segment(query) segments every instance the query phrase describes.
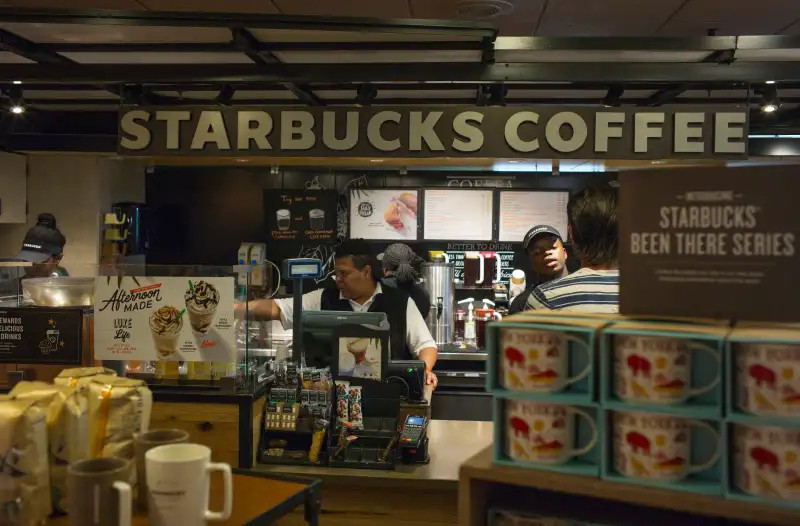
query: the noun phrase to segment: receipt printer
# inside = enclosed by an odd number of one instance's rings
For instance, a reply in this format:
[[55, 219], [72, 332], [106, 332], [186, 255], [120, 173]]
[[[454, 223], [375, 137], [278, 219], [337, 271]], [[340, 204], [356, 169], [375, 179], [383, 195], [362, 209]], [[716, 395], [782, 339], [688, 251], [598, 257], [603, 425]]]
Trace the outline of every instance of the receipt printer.
[[420, 415], [409, 414], [406, 417], [398, 443], [402, 463], [406, 464], [419, 463], [425, 464], [429, 462], [427, 429], [428, 423], [428, 418]]

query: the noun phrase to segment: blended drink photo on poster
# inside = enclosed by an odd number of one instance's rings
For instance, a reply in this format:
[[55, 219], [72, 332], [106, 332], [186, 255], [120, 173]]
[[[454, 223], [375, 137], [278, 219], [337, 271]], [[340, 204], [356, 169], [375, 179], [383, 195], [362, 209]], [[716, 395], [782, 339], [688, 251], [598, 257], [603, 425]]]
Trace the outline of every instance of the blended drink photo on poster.
[[95, 335], [94, 358], [100, 360], [161, 360], [195, 362], [237, 362], [237, 354], [233, 310], [235, 282], [233, 277], [162, 277], [144, 276], [126, 277], [120, 279], [96, 278], [95, 283]]

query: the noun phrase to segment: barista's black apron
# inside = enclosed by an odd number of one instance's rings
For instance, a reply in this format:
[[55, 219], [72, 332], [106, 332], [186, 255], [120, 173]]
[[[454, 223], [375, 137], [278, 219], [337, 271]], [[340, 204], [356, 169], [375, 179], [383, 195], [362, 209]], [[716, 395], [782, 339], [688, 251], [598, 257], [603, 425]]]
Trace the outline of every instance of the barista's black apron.
[[[408, 296], [397, 289], [387, 286], [382, 288], [382, 292], [376, 295], [367, 312], [382, 312], [386, 314], [390, 327], [390, 360], [412, 360], [413, 356], [406, 344], [406, 319], [408, 300]], [[321, 310], [327, 311], [353, 312], [349, 299], [340, 298], [340, 290], [334, 287], [324, 289], [321, 298]]]

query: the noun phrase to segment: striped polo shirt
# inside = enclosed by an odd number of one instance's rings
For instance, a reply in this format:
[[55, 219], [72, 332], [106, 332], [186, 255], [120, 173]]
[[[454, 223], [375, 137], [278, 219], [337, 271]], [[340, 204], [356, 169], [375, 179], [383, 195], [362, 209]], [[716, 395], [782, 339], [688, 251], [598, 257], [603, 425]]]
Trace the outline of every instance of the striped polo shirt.
[[528, 298], [527, 309], [596, 313], [618, 313], [619, 283], [619, 270], [595, 270], [587, 268], [583, 268], [565, 277], [546, 283], [535, 288]]

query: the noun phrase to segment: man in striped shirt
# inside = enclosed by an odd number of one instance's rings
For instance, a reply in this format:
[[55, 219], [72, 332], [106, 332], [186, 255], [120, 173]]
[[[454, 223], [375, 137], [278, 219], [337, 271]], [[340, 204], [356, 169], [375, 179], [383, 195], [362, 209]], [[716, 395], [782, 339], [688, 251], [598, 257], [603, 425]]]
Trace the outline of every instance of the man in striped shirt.
[[616, 191], [611, 188], [593, 188], [589, 187], [572, 196], [568, 205], [568, 224], [569, 236], [573, 243], [573, 250], [580, 260], [582, 268], [567, 276], [538, 286], [529, 296], [527, 309], [596, 313], [618, 313], [619, 273], [617, 263], [618, 244], [617, 201]]

